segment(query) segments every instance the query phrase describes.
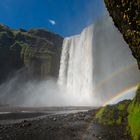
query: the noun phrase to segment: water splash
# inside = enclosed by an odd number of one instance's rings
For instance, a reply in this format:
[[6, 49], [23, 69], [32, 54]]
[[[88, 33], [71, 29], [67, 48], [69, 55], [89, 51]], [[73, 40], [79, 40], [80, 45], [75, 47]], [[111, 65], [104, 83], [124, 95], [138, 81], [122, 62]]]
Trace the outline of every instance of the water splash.
[[[80, 35], [69, 37], [64, 39], [60, 64], [59, 78], [58, 81], [59, 85], [66, 88], [70, 96], [75, 96], [79, 97], [79, 100], [84, 97], [86, 101], [86, 98], [93, 105], [101, 105], [108, 99], [127, 87], [131, 86], [138, 83], [140, 79], [139, 73], [137, 67], [133, 67], [135, 68], [128, 70], [125, 68], [130, 66], [135, 65], [135, 61], [131, 54], [130, 50], [119, 32], [114, 26], [110, 17], [108, 15], [105, 19], [97, 22], [93, 25], [89, 26], [82, 31]], [[100, 90], [97, 90], [99, 85], [102, 85], [103, 81], [108, 81], [108, 83], [101, 87]], [[117, 77], [110, 75], [115, 75], [119, 72]]]

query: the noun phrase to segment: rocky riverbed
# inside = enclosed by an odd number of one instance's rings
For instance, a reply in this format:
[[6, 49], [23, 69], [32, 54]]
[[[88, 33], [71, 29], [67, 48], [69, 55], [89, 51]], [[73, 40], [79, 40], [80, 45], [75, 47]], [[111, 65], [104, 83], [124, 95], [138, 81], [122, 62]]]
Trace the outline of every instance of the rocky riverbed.
[[[97, 110], [98, 109], [80, 108], [81, 109], [75, 108], [67, 108], [40, 109], [42, 108], [37, 109], [29, 108], [31, 109], [24, 108], [24, 109], [26, 111], [18, 112], [22, 110], [17, 108], [12, 110], [13, 112], [9, 113], [7, 108], [7, 114], [6, 112], [2, 114], [2, 112], [1, 112], [0, 117], [0, 140], [54, 140], [128, 140], [128, 137], [124, 134], [122, 133], [121, 128], [118, 127], [120, 126], [114, 126], [112, 127], [99, 124], [95, 121], [94, 122], [94, 117]], [[1, 111], [3, 110], [1, 108], [0, 111]], [[57, 109], [58, 111], [55, 110]]]

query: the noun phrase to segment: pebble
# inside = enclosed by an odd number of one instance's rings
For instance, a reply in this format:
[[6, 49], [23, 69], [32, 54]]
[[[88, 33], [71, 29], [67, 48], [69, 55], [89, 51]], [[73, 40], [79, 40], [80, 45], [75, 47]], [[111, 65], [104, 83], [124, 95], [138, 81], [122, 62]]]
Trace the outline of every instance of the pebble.
[[56, 118], [53, 118], [53, 121], [56, 121]]

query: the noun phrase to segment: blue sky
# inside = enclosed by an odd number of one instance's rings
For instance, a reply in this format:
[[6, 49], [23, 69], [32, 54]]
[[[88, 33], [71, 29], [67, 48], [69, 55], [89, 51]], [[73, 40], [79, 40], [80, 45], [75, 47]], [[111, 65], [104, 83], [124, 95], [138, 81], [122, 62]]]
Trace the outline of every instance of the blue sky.
[[47, 28], [51, 31], [55, 32], [63, 36], [68, 36], [80, 33], [81, 30], [85, 27], [104, 15], [105, 11], [103, 0], [1, 0], [0, 5], [0, 22], [9, 26], [16, 29], [21, 28], [27, 29], [34, 28]]

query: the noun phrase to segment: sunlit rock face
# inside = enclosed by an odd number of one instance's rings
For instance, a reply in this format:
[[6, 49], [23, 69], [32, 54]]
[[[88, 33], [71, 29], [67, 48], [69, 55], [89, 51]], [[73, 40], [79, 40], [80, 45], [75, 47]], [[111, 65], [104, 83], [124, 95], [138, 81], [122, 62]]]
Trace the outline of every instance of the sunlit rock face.
[[61, 57], [58, 83], [63, 86], [65, 85], [70, 92], [81, 95], [85, 94], [93, 99], [93, 104], [100, 105], [104, 102], [113, 97], [113, 96], [129, 87], [136, 85], [140, 81], [140, 77], [137, 66], [134, 59], [131, 54], [131, 52], [128, 47], [123, 38], [119, 32], [114, 26], [110, 17], [108, 16], [100, 20], [93, 25], [91, 25], [84, 29], [80, 35], [69, 37], [64, 39]]
[[0, 72], [0, 83], [4, 81], [11, 73], [16, 71], [23, 67], [27, 67], [26, 68], [29, 73], [29, 75], [35, 78], [44, 79], [48, 76], [53, 76], [57, 77], [58, 76], [60, 57], [63, 38], [63, 37], [48, 31], [49, 30], [43, 29], [32, 29], [28, 31], [22, 29], [16, 30], [10, 28], [4, 25], [0, 24], [0, 63], [1, 67]]

